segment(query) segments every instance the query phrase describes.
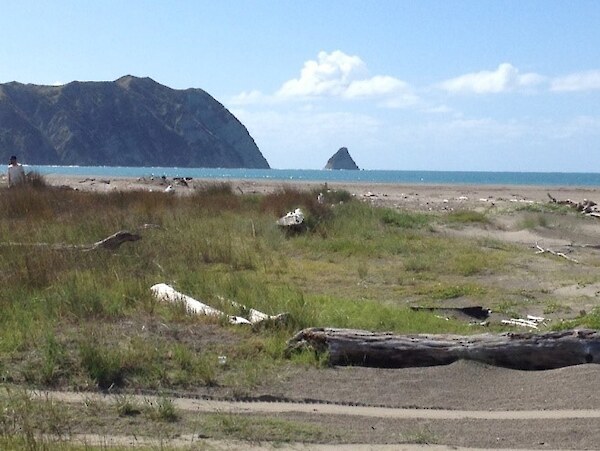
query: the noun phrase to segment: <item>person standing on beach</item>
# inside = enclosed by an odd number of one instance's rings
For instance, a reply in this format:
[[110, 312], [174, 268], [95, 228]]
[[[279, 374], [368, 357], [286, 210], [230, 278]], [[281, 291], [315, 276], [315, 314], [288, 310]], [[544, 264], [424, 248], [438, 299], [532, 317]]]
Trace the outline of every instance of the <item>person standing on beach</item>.
[[17, 162], [17, 157], [13, 155], [10, 158], [8, 169], [8, 187], [10, 188], [25, 182], [25, 175], [24, 170], [21, 164]]

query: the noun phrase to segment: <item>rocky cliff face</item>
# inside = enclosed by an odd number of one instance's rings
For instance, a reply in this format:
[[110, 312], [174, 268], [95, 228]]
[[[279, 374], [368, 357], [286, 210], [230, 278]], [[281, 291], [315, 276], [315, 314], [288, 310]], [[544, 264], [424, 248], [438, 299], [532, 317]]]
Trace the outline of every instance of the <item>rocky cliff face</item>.
[[324, 169], [345, 170], [358, 170], [359, 168], [354, 161], [350, 155], [348, 150], [346, 147], [342, 147], [329, 159]]
[[73, 82], [63, 86], [26, 85], [14, 82], [0, 85], [0, 161], [7, 161], [11, 154], [17, 154], [20, 161], [32, 164], [193, 167], [269, 168], [268, 163], [243, 125], [222, 105], [201, 89], [175, 90], [159, 84], [151, 79], [126, 76], [112, 82]]

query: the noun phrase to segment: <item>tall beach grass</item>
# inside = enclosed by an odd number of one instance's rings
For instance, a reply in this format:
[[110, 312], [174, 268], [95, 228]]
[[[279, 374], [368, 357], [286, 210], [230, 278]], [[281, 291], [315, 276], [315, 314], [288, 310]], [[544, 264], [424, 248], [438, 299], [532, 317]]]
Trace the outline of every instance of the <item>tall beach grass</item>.
[[[468, 325], [409, 310], [412, 303], [436, 303], [460, 297], [473, 298], [493, 292], [474, 280], [483, 275], [506, 271], [513, 250], [482, 246], [477, 242], [438, 236], [432, 225], [441, 218], [435, 215], [373, 207], [353, 198], [349, 193], [326, 188], [302, 191], [285, 188], [267, 196], [241, 195], [229, 184], [207, 184], [186, 196], [141, 191], [98, 193], [48, 187], [40, 178], [17, 189], [3, 189], [0, 196], [0, 377], [7, 382], [37, 386], [126, 389], [143, 387], [152, 389], [239, 385], [242, 391], [273, 376], [279, 367], [296, 364], [284, 359], [285, 342], [300, 328], [315, 326], [345, 327], [402, 332], [474, 332]], [[226, 299], [272, 314], [290, 313], [288, 324], [256, 331], [228, 326], [224, 321], [188, 315], [181, 306], [161, 304], [152, 297], [149, 287], [162, 281], [231, 315], [240, 313]], [[78, 246], [93, 243], [121, 229], [141, 234], [142, 240], [124, 244], [116, 250], [83, 251]], [[290, 235], [275, 223], [279, 216], [300, 207], [307, 217], [304, 232]], [[462, 214], [447, 221], [484, 221], [480, 216]], [[218, 355], [234, 356], [226, 366], [218, 364]]]

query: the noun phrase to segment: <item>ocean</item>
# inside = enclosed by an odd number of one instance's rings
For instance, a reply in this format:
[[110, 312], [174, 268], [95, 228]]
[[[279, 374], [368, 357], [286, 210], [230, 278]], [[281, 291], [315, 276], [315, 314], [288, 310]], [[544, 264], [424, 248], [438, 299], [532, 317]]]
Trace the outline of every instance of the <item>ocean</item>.
[[51, 174], [93, 177], [162, 177], [185, 177], [220, 180], [237, 179], [259, 179], [281, 181], [381, 183], [432, 184], [512, 185], [565, 186], [600, 187], [600, 173], [522, 172], [446, 171], [375, 170], [344, 171], [288, 169], [244, 169], [198, 168], [140, 167], [82, 166], [38, 166], [30, 165], [25, 167], [27, 171], [35, 171], [43, 175]]

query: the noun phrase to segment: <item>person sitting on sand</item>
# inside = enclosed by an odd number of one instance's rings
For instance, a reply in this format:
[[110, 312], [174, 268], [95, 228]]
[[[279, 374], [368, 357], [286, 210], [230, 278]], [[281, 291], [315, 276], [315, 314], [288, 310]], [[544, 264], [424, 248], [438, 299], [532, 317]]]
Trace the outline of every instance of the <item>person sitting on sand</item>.
[[23, 168], [21, 164], [17, 162], [17, 157], [13, 155], [10, 158], [8, 169], [8, 187], [10, 188], [25, 182], [25, 173]]

